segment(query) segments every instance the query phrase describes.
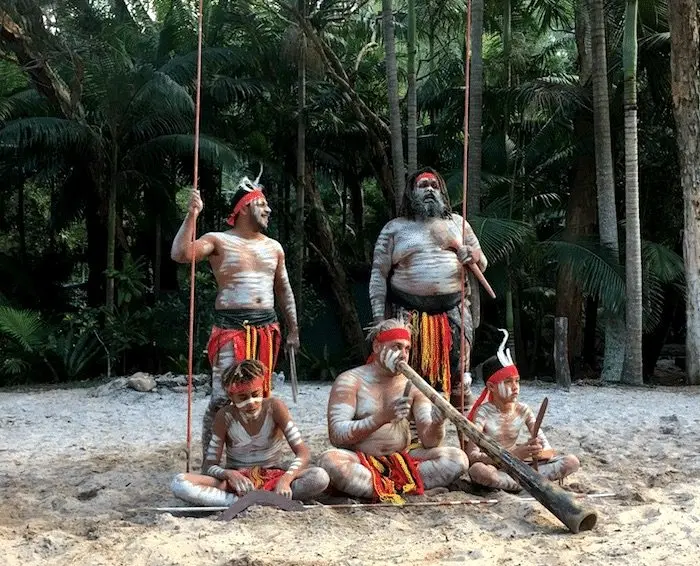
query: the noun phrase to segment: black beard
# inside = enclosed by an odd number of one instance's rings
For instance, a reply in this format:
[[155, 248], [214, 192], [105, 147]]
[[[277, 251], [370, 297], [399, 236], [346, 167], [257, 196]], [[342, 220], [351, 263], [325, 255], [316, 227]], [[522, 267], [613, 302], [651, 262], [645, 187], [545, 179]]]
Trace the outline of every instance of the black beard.
[[445, 216], [447, 212], [447, 209], [444, 203], [441, 199], [434, 200], [430, 199], [423, 200], [411, 199], [411, 209], [415, 217], [424, 219], [433, 218], [441, 218]]

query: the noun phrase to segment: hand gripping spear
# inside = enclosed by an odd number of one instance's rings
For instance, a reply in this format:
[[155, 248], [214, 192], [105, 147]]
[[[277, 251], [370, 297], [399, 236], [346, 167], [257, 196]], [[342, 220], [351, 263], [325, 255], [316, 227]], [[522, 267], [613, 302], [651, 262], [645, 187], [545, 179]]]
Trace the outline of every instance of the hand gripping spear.
[[505, 470], [508, 474], [558, 518], [572, 533], [576, 533], [593, 529], [597, 521], [597, 514], [595, 510], [583, 507], [574, 501], [571, 495], [547, 480], [521, 461], [489, 439], [448, 402], [405, 362], [400, 360], [396, 368], [435, 405], [440, 409], [445, 417], [455, 424], [459, 432], [474, 442], [495, 462]]

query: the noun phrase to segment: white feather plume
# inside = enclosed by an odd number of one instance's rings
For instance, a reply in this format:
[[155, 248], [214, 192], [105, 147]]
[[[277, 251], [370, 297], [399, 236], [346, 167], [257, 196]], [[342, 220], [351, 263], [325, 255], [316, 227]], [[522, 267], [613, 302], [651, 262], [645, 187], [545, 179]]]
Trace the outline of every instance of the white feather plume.
[[503, 367], [513, 365], [512, 357], [511, 357], [509, 349], [505, 348], [507, 342], [509, 337], [509, 334], [507, 330], [501, 328], [500, 331], [504, 333], [504, 337], [498, 349], [497, 354], [499, 361]]

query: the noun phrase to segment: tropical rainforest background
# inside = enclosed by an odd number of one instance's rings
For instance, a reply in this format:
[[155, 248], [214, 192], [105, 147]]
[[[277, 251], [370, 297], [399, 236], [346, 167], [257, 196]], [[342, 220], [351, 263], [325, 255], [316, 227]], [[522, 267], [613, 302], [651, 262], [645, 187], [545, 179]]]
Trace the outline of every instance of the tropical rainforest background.
[[[495, 301], [483, 294], [473, 362], [491, 355], [504, 325], [511, 330], [517, 360], [523, 376], [553, 376], [554, 317], [567, 316], [569, 355], [573, 376], [639, 383], [650, 377], [665, 344], [685, 343], [684, 204], [672, 96], [671, 43], [667, 0], [471, 0], [470, 17], [468, 216], [491, 262], [486, 274], [498, 297]], [[41, 381], [58, 382], [139, 371], [186, 372], [189, 287], [189, 269], [170, 260], [170, 244], [183, 218], [192, 184], [197, 64], [197, 3], [187, 0], [0, 0], [0, 385]], [[302, 379], [327, 379], [364, 358], [363, 328], [371, 321], [367, 291], [374, 239], [384, 223], [395, 215], [407, 172], [427, 164], [447, 178], [453, 207], [461, 210], [463, 189], [466, 11], [464, 2], [453, 0], [203, 0], [200, 184], [205, 207], [198, 221], [198, 233], [223, 229], [231, 191], [243, 175], [253, 178], [264, 165], [262, 181], [273, 211], [269, 234], [282, 243], [300, 307]], [[203, 350], [211, 326], [215, 285], [206, 262], [196, 272], [195, 372], [209, 369]]]

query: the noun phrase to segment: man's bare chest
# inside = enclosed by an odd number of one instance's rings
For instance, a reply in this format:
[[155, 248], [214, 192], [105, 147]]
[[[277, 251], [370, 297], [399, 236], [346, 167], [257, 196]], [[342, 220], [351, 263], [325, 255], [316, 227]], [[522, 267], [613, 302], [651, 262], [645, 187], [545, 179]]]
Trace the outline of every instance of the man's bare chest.
[[212, 267], [216, 270], [222, 270], [226, 272], [253, 272], [272, 276], [276, 271], [279, 259], [277, 250], [272, 244], [264, 240], [251, 240], [223, 235], [217, 243], [217, 253], [211, 257]]
[[458, 244], [460, 238], [455, 223], [445, 219], [436, 219], [431, 221], [423, 222], [419, 221], [407, 222], [398, 226], [393, 235], [393, 254], [395, 259], [400, 259], [410, 255], [440, 252], [449, 249]]

